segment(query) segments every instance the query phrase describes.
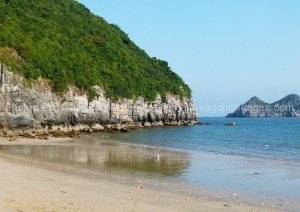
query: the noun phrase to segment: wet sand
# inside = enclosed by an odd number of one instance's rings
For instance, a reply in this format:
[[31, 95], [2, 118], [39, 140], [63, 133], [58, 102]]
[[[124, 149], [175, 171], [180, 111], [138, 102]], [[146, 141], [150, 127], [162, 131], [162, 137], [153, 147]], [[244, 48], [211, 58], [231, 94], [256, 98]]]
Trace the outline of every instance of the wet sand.
[[[226, 201], [221, 201], [210, 197], [189, 195], [175, 191], [167, 190], [159, 186], [153, 187], [142, 181], [126, 180], [126, 177], [117, 174], [111, 175], [108, 173], [99, 178], [92, 178], [89, 172], [85, 175], [85, 170], [80, 168], [76, 169], [72, 164], [61, 165], [37, 158], [33, 159], [12, 154], [1, 154], [0, 163], [0, 211], [108, 211], [276, 211], [276, 209], [261, 206], [240, 204]], [[21, 139], [15, 142], [0, 140], [0, 145], [55, 145], [63, 147], [71, 139], [55, 139], [46, 141], [42, 141], [26, 139]], [[138, 167], [147, 165], [143, 162], [138, 162]], [[122, 148], [122, 146], [113, 146], [110, 148]], [[125, 149], [119, 149], [124, 154]], [[111, 163], [115, 164], [114, 159]], [[122, 166], [125, 164], [116, 164]]]

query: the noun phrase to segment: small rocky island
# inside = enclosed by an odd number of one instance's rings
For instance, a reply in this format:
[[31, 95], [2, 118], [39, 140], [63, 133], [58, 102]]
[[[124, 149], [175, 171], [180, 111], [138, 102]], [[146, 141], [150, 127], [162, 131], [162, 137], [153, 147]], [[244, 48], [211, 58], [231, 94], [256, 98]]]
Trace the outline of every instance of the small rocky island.
[[270, 104], [263, 101], [257, 97], [256, 96], [251, 98], [250, 100], [243, 104], [238, 107], [234, 112], [227, 115], [226, 117], [244, 117], [248, 118], [255, 117], [300, 117], [300, 99], [299, 95], [295, 94], [291, 94], [287, 96], [280, 100]]

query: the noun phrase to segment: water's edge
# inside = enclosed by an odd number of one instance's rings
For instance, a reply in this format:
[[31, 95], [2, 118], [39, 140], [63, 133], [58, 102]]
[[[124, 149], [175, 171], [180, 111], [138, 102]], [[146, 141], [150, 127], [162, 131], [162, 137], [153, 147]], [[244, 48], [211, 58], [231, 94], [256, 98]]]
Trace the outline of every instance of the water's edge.
[[[230, 164], [234, 161], [240, 161], [261, 162], [260, 159], [249, 158], [218, 154], [206, 152], [180, 151], [170, 149], [133, 145], [129, 145], [100, 139], [90, 135], [81, 139], [66, 143], [63, 145], [50, 144], [41, 146], [39, 145], [17, 145], [1, 146], [1, 155], [9, 158], [13, 157], [18, 160], [24, 160], [24, 156], [30, 165], [34, 161], [39, 161], [39, 166], [48, 168], [57, 169], [86, 177], [100, 180], [103, 179], [135, 186], [141, 182], [146, 186], [155, 189], [187, 194], [193, 197], [202, 196], [209, 198], [225, 200], [239, 204], [263, 204], [270, 207], [283, 208], [286, 210], [293, 210], [300, 205], [294, 198], [284, 198], [273, 196], [247, 194], [242, 191], [228, 189], [219, 185], [208, 186], [204, 178], [194, 178], [200, 174], [192, 172], [199, 172], [203, 176], [212, 177], [212, 173], [221, 167], [223, 168], [217, 171], [222, 173], [224, 179], [232, 170], [232, 167], [223, 166]], [[274, 161], [266, 160], [263, 163], [274, 163]], [[260, 177], [252, 173], [251, 177]], [[230, 171], [226, 175], [227, 167]], [[147, 167], [146, 171], [143, 167]], [[220, 174], [216, 177], [220, 178]]]

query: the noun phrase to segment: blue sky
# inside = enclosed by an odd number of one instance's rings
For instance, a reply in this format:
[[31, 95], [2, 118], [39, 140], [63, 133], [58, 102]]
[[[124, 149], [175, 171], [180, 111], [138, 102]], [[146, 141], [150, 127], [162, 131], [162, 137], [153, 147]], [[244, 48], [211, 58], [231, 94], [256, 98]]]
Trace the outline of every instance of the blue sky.
[[102, 17], [111, 23], [119, 25], [129, 36], [133, 41], [150, 55], [167, 61], [172, 70], [179, 74], [192, 89], [194, 102], [197, 107], [200, 116], [221, 116], [226, 115], [228, 111], [214, 113], [201, 110], [201, 107], [208, 105], [239, 105], [255, 95], [268, 102], [273, 102], [291, 93], [300, 94], [300, 1], [296, 0], [190, 0], [153, 0], [149, 1], [135, 0], [79, 0], [84, 4], [94, 13]]

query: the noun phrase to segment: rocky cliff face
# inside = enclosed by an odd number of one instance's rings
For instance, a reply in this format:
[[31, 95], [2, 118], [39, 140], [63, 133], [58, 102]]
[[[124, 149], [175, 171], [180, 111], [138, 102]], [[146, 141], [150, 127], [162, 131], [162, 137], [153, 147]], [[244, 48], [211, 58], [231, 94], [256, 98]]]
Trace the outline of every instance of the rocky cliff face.
[[292, 94], [287, 96], [282, 99], [271, 104], [265, 102], [256, 97], [253, 97], [248, 101], [244, 104], [239, 106], [234, 113], [230, 113], [225, 117], [300, 117], [300, 98], [297, 94]]
[[51, 92], [51, 89], [47, 81], [40, 79], [26, 87], [23, 77], [12, 73], [4, 67], [1, 71], [0, 76], [0, 128], [34, 128], [47, 127], [57, 125], [66, 125], [75, 126], [81, 124], [85, 124], [89, 126], [96, 124], [104, 125], [113, 124], [129, 124], [139, 126], [154, 126], [171, 125], [192, 124], [196, 123], [197, 116], [192, 101], [186, 98], [181, 101], [179, 97], [172, 95], [168, 95], [163, 100], [159, 95], [154, 102], [148, 103], [141, 97], [136, 100], [124, 99], [114, 102], [105, 97], [105, 92], [98, 86], [94, 86], [95, 91], [98, 93], [99, 97], [89, 103], [86, 94], [81, 92], [75, 88], [69, 88], [69, 91], [62, 95], [57, 95]]

